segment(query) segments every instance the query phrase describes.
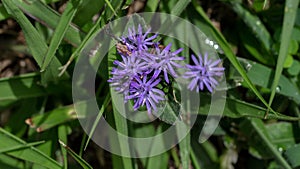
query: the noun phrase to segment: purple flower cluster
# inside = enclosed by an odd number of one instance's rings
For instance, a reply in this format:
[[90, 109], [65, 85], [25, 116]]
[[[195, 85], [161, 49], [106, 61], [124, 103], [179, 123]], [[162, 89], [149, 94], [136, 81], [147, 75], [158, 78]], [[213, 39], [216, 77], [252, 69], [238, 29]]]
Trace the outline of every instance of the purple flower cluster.
[[212, 93], [218, 84], [216, 77], [223, 75], [224, 69], [223, 67], [218, 67], [222, 60], [211, 61], [205, 53], [204, 60], [201, 55], [198, 56], [199, 60], [193, 55], [191, 56], [194, 63], [194, 65], [184, 65], [180, 64], [185, 58], [177, 55], [184, 49], [181, 48], [175, 51], [171, 51], [171, 44], [169, 44], [165, 47], [160, 47], [159, 42], [155, 42], [157, 34], [150, 36], [151, 29], [149, 29], [144, 33], [141, 25], [138, 25], [137, 33], [135, 27], [129, 28], [127, 36], [120, 37], [120, 42], [117, 46], [118, 53], [121, 55], [122, 61], [116, 60], [112, 63], [116, 66], [111, 71], [112, 76], [108, 81], [115, 90], [124, 95], [125, 103], [129, 100], [133, 100], [134, 106], [133, 105], [134, 110], [137, 110], [145, 105], [149, 114], [157, 111], [157, 104], [166, 99], [161, 83], [170, 84], [173, 78], [180, 77], [176, 71], [176, 70], [180, 68], [187, 70], [183, 76], [183, 77], [191, 80], [188, 88], [193, 91], [196, 87], [197, 92], [204, 90], [204, 85]]
[[212, 93], [218, 84], [218, 81], [214, 78], [219, 77], [223, 75], [225, 67], [218, 67], [218, 64], [222, 63], [220, 59], [213, 61], [210, 58], [208, 61], [208, 55], [209, 54], [205, 53], [204, 57], [204, 61], [200, 54], [198, 55], [199, 61], [193, 54], [191, 57], [195, 65], [186, 65], [186, 66], [188, 70], [187, 73], [186, 71], [183, 77], [186, 78], [193, 78], [188, 86], [188, 89], [193, 90], [196, 88], [197, 93], [198, 92], [204, 90], [204, 86]]
[[117, 66], [113, 68], [111, 73], [113, 77], [108, 80], [117, 92], [123, 93], [125, 101], [133, 100], [134, 104], [133, 108], [136, 110], [145, 105], [149, 113], [157, 112], [157, 104], [161, 101], [165, 100], [165, 94], [162, 89], [158, 87], [160, 82], [162, 82], [160, 77], [163, 71], [164, 81], [170, 84], [169, 75], [173, 78], [179, 77], [175, 70], [182, 67], [177, 61], [181, 61], [185, 58], [176, 56], [183, 50], [181, 49], [174, 52], [171, 51], [171, 44], [161, 50], [158, 42], [153, 42], [157, 38], [157, 34], [149, 37], [151, 29], [148, 29], [144, 34], [140, 24], [136, 32], [134, 27], [128, 29], [128, 36], [121, 37], [119, 47], [117, 47], [119, 54], [121, 55], [122, 61], [115, 60], [113, 64]]

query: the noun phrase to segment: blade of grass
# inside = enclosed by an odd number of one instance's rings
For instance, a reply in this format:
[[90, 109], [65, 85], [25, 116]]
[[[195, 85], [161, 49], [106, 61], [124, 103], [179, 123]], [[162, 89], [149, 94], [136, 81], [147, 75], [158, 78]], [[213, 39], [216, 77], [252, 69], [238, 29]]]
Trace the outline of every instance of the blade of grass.
[[80, 44], [72, 54], [65, 65], [60, 68], [61, 72], [60, 72], [59, 76], [62, 76], [65, 71], [66, 71], [68, 67], [74, 59], [78, 57], [78, 56], [86, 47], [90, 40], [94, 38], [97, 34], [98, 30], [100, 29], [100, 25], [102, 18], [103, 17], [99, 17], [94, 25], [90, 30], [88, 33], [84, 38]]
[[191, 158], [192, 162], [194, 165], [195, 169], [201, 169], [201, 166], [200, 166], [196, 157], [196, 155], [193, 149], [191, 149]]
[[43, 59], [43, 61], [41, 67], [41, 72], [43, 72], [48, 66], [51, 61], [55, 56], [54, 56], [56, 51], [62, 40], [66, 32], [68, 27], [76, 13], [80, 4], [81, 4], [82, 0], [70, 0], [67, 5], [65, 10], [60, 18], [60, 19], [52, 37], [49, 47], [45, 56]]
[[9, 155], [4, 154], [0, 154], [0, 168], [7, 169], [24, 169], [25, 167], [24, 163], [23, 162], [19, 160], [9, 156]]
[[[19, 1], [13, 0], [18, 6], [22, 11], [34, 19], [52, 29], [55, 29], [60, 19], [60, 14], [58, 13], [54, 10], [40, 1], [30, 1], [32, 2], [28, 3], [25, 1]], [[71, 44], [75, 46], [78, 46], [81, 42], [81, 36], [84, 36], [84, 33], [79, 30], [78, 28], [71, 24], [68, 28], [64, 38]]]
[[10, 152], [22, 149], [29, 148], [43, 143], [46, 141], [37, 141], [39, 142], [28, 143], [24, 145], [18, 145], [9, 147], [5, 147], [0, 149], [0, 154], [3, 153]]
[[263, 104], [271, 110], [271, 112], [275, 113], [276, 112], [272, 110], [269, 105], [265, 100], [260, 93], [253, 84], [247, 75], [246, 72], [239, 62], [231, 49], [230, 45], [227, 42], [223, 36], [213, 25], [209, 19], [206, 15], [201, 6], [198, 5], [196, 0], [192, 0], [192, 2], [196, 10], [205, 22], [205, 24], [209, 25], [210, 29], [211, 27], [212, 32], [211, 32], [217, 42], [223, 50], [225, 54], [229, 60], [241, 75], [249, 86], [249, 87], [261, 101]]
[[186, 8], [191, 1], [192, 0], [179, 0], [176, 4], [171, 11], [171, 14], [174, 15], [179, 16]]
[[[4, 0], [3, 3], [9, 14], [13, 16], [20, 25], [25, 36], [29, 47], [34, 58], [38, 64], [40, 66], [42, 62], [42, 55], [45, 54], [46, 49], [47, 51], [47, 47], [46, 43], [43, 43], [43, 40], [39, 34], [30, 22], [22, 12], [13, 1], [9, 0]], [[31, 44], [32, 42], [32, 46]]]
[[[106, 10], [106, 12], [102, 13], [102, 14], [97, 20], [93, 27], [92, 27], [88, 33], [84, 38], [82, 42], [79, 46], [73, 53], [65, 65], [60, 68], [61, 72], [60, 72], [59, 76], [63, 75], [63, 74], [74, 59], [77, 58], [80, 53], [86, 48], [89, 43], [89, 41], [93, 39], [94, 37], [98, 35], [100, 29], [105, 25], [105, 21], [107, 21], [111, 19], [114, 15], [113, 11], [110, 15], [110, 10]], [[119, 10], [122, 4], [122, 1], [118, 1], [116, 0], [111, 3], [112, 7], [116, 10]]]
[[290, 42], [292, 31], [293, 28], [295, 23], [295, 19], [297, 14], [298, 4], [299, 6], [299, 0], [286, 0], [284, 12], [284, 17], [282, 29], [281, 38], [281, 42], [280, 47], [279, 54], [276, 67], [274, 79], [272, 86], [272, 89], [269, 101], [269, 108], [271, 107], [274, 97], [275, 97], [276, 89], [278, 85], [283, 68], [285, 60], [286, 60], [288, 52], [288, 49]]
[[[253, 104], [248, 103], [244, 101], [238, 100], [236, 99], [226, 98], [226, 101], [225, 108], [221, 110], [223, 111], [223, 116], [229, 117], [231, 118], [252, 117], [261, 119], [265, 118], [265, 113], [267, 109], [261, 107]], [[209, 95], [201, 94], [201, 103], [200, 107], [199, 112], [202, 115], [208, 115], [208, 113], [210, 109], [210, 104], [211, 100]], [[284, 115], [277, 112], [275, 113], [277, 114], [271, 114], [266, 118], [269, 119], [278, 119], [290, 121], [296, 121], [300, 120], [300, 118], [298, 117], [293, 117]], [[220, 101], [218, 100], [214, 101], [216, 102], [216, 103]], [[221, 103], [223, 99], [220, 99]], [[218, 115], [220, 114], [216, 114], [214, 115]], [[219, 112], [221, 111], [220, 109]], [[210, 114], [213, 115], [215, 114]]]
[[[153, 125], [149, 124], [149, 126], [145, 126], [140, 132], [141, 134], [139, 135], [135, 135], [135, 137], [139, 137], [144, 138], [149, 137], [149, 133], [156, 136], [161, 135], [161, 137], [156, 137], [151, 143], [151, 147], [152, 147], [149, 153], [150, 155], [158, 149], [159, 149], [162, 147], [160, 146], [164, 144], [164, 139], [161, 133], [163, 132], [163, 126], [162, 124], [160, 125], [155, 129]], [[163, 152], [165, 153], [156, 156], [152, 156], [148, 158], [145, 158], [145, 160], [147, 160], [145, 169], [146, 168], [148, 169], [157, 168], [167, 168], [169, 159], [170, 157], [170, 153], [168, 152]], [[175, 166], [179, 166], [180, 162], [180, 161], [177, 155], [178, 155], [176, 151], [176, 147], [173, 147], [171, 151], [173, 150], [175, 152], [176, 156], [175, 159], [173, 156], [173, 158], [175, 162]], [[139, 149], [140, 150], [144, 151], [143, 148], [138, 148], [145, 145], [143, 145], [142, 144], [138, 146], [137, 153], [139, 153]], [[139, 130], [140, 129], [136, 129], [135, 131]]]
[[[118, 109], [113, 108], [114, 124], [115, 122], [116, 130], [120, 133], [121, 133], [126, 136], [128, 136], [129, 135], [128, 126], [126, 119], [125, 120], [123, 116], [119, 115], [121, 114], [116, 110]], [[130, 154], [131, 152], [131, 150], [129, 148], [129, 142], [123, 139], [121, 141], [121, 137], [117, 137], [120, 148], [121, 153], [126, 154]], [[124, 169], [133, 169], [134, 167], [130, 158], [124, 157], [122, 157], [121, 156]]]
[[65, 148], [70, 155], [84, 168], [82, 169], [92, 169], [92, 167], [82, 158], [78, 155], [69, 147], [63, 142], [60, 140], [59, 139], [59, 143], [63, 146], [61, 147]]
[[[112, 111], [113, 109], [112, 117], [108, 119], [114, 126], [115, 124], [115, 128], [118, 133], [122, 133], [114, 137], [114, 139], [110, 139], [111, 144], [114, 145], [114, 149], [119, 149], [121, 154], [127, 155], [133, 153], [129, 148], [130, 146], [128, 140], [125, 139], [127, 138], [122, 137], [122, 135], [129, 136], [128, 125], [127, 121], [120, 113], [116, 107], [115, 109], [116, 104], [115, 106], [113, 102]], [[132, 169], [135, 167], [134, 166], [131, 159], [127, 157], [119, 157], [121, 158], [120, 160], [118, 156], [114, 156], [116, 162], [121, 161], [122, 161], [123, 167], [125, 169]], [[114, 48], [108, 52], [108, 61], [109, 69], [113, 68], [112, 67], [112, 63], [109, 61], [111, 60], [115, 60], [117, 55], [117, 51], [116, 48]], [[119, 166], [122, 164], [116, 164], [115, 165]], [[110, 90], [114, 90], [111, 87]], [[112, 93], [112, 91], [109, 92]], [[109, 136], [112, 137], [114, 136]]]
[[10, 78], [4, 78], [0, 79], [0, 101], [2, 102], [6, 100], [18, 100], [24, 98], [36, 97], [40, 96], [47, 95], [47, 93], [42, 86], [38, 85], [37, 83], [39, 79], [39, 74], [35, 73], [28, 73], [30, 74], [25, 74], [23, 75]]
[[7, 19], [10, 15], [9, 15], [5, 9], [5, 8], [1, 3], [0, 5], [0, 21]]
[[[43, 61], [43, 55], [47, 53], [48, 48], [47, 44], [28, 19], [18, 7], [14, 1], [8, 0], [3, 0], [3, 3], [9, 14], [13, 16], [19, 24], [21, 27], [25, 37], [28, 46], [35, 60], [39, 66], [41, 66]], [[57, 80], [58, 74], [58, 69], [61, 65], [59, 61], [55, 56], [54, 58], [49, 69], [46, 71], [42, 73], [42, 84], [46, 86], [46, 82], [53, 81]]]
[[86, 142], [84, 148], [85, 151], [87, 147], [89, 143], [89, 142], [95, 131], [97, 124], [98, 126], [99, 121], [102, 116], [102, 113], [103, 115], [105, 109], [110, 102], [111, 101], [111, 97], [110, 94], [106, 94], [108, 95], [104, 98], [106, 99], [104, 100], [100, 110], [94, 122], [90, 132], [89, 132], [87, 141]]
[[159, 1], [161, 0], [153, 0], [151, 1], [147, 1], [145, 9], [146, 12], [155, 12], [159, 4]]
[[265, 9], [269, 6], [270, 2], [270, 0], [264, 0], [263, 9]]
[[85, 145], [87, 141], [88, 137], [86, 133], [83, 133], [83, 137], [82, 138], [80, 147], [79, 156], [82, 157], [84, 150]]
[[178, 137], [180, 138], [183, 136], [181, 135], [186, 135], [181, 141], [179, 144], [180, 151], [179, 151], [181, 159], [181, 165], [182, 169], [189, 169], [190, 167], [190, 134], [186, 134], [188, 131], [185, 124], [176, 124], [176, 129]]
[[[58, 127], [58, 136], [59, 140], [60, 140], [65, 143], [67, 143], [67, 134], [68, 134], [67, 130], [68, 130], [67, 126], [63, 125], [62, 125]], [[61, 149], [63, 160], [63, 165], [64, 163], [63, 167], [64, 169], [68, 169], [68, 162], [67, 155], [67, 151], [61, 144]]]
[[178, 153], [176, 147], [174, 147], [169, 151], [171, 151], [171, 155], [174, 161], [174, 164], [176, 168], [180, 168], [180, 161]]
[[[106, 23], [111, 20], [114, 16], [118, 17], [118, 15], [115, 15], [118, 13], [122, 6], [123, 2], [124, 1], [115, 0], [111, 0], [107, 5], [109, 6], [110, 3], [111, 7], [107, 8], [105, 8], [105, 12], [103, 12], [103, 14], [101, 16], [101, 18], [102, 16], [105, 22]], [[111, 8], [112, 6], [112, 10]]]
[[[29, 147], [29, 148], [19, 150], [12, 152], [8, 152], [7, 154], [14, 157], [27, 161], [34, 163], [36, 163], [42, 166], [53, 169], [61, 169], [62, 166], [61, 166], [54, 160], [48, 156], [43, 153], [39, 150], [33, 147]], [[1, 128], [0, 129], [0, 149], [9, 147], [24, 146], [29, 145], [26, 142], [13, 135], [5, 130]]]
[[112, 12], [113, 10], [114, 15], [117, 16], [118, 16], [111, 3], [107, 0], [105, 0], [106, 3], [111, 10]]

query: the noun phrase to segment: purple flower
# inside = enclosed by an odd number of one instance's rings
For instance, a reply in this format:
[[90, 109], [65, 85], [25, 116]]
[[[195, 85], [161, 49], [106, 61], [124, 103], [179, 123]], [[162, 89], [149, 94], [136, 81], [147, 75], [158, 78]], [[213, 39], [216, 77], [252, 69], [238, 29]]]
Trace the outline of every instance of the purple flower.
[[148, 46], [154, 45], [156, 43], [152, 41], [157, 37], [157, 34], [154, 35], [148, 38], [149, 37], [147, 37], [151, 30], [151, 28], [149, 29], [143, 34], [142, 27], [141, 25], [138, 25], [138, 32], [136, 32], [134, 26], [132, 29], [128, 28], [128, 36], [126, 37], [121, 37], [121, 41], [125, 44], [130, 51], [139, 51], [148, 50]]
[[148, 62], [151, 68], [152, 68], [159, 73], [160, 73], [162, 70], [164, 74], [164, 78], [167, 83], [169, 83], [168, 73], [174, 77], [174, 78], [179, 77], [174, 69], [178, 68], [182, 68], [182, 66], [174, 61], [180, 61], [184, 60], [184, 57], [178, 57], [177, 54], [181, 52], [183, 49], [181, 48], [175, 51], [176, 52], [171, 52], [170, 49], [172, 44], [170, 43], [162, 50], [158, 47], [156, 47], [156, 51], [154, 54], [148, 53], [145, 54], [149, 57], [142, 58], [144, 59]]
[[154, 112], [158, 110], [156, 104], [160, 103], [158, 102], [164, 100], [164, 92], [157, 88], [155, 88], [156, 84], [157, 86], [161, 80], [156, 78], [154, 75], [149, 81], [147, 75], [142, 77], [136, 76], [130, 85], [129, 94], [129, 95], [124, 97], [126, 101], [132, 99], [134, 100], [134, 107], [133, 105], [134, 110], [136, 110], [142, 106], [146, 105], [147, 110], [149, 114], [152, 113], [152, 109]]
[[116, 60], [112, 63], [119, 67], [112, 69], [111, 74], [114, 76], [108, 80], [115, 89], [115, 90], [119, 92], [123, 92], [126, 96], [127, 92], [128, 94], [129, 86], [134, 77], [144, 71], [148, 68], [148, 66], [145, 61], [139, 58], [137, 53], [135, 52], [130, 55], [132, 56], [125, 56], [121, 55], [122, 59], [122, 62]]
[[188, 86], [188, 89], [193, 90], [194, 90], [195, 87], [198, 93], [199, 91], [204, 89], [204, 86], [212, 93], [218, 84], [217, 79], [216, 81], [215, 77], [219, 77], [223, 75], [224, 73], [224, 69], [226, 69], [222, 67], [218, 67], [218, 64], [222, 61], [219, 59], [215, 61], [211, 59], [208, 60], [208, 55], [206, 52], [204, 56], [204, 61], [201, 55], [198, 55], [199, 61], [193, 54], [191, 57], [195, 65], [186, 65], [186, 67], [190, 70], [185, 73], [183, 77], [186, 78], [193, 78]]

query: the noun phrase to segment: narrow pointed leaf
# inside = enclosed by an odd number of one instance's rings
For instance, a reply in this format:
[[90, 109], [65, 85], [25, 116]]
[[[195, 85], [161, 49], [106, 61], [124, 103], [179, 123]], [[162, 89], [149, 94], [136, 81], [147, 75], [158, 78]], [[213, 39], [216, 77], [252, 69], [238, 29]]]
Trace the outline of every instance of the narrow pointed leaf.
[[84, 169], [92, 169], [92, 167], [82, 158], [73, 151], [73, 150], [60, 140], [59, 141], [59, 142], [67, 151], [83, 168]]
[[[61, 169], [61, 166], [54, 160], [48, 156], [43, 153], [39, 150], [31, 146], [31, 147], [6, 153], [9, 154], [11, 156], [27, 161], [38, 164], [47, 168], [54, 169]], [[0, 149], [2, 149], [8, 147], [25, 146], [29, 144], [18, 138], [5, 130], [1, 128], [0, 129]]]
[[63, 38], [64, 37], [68, 27], [76, 13], [80, 4], [83, 1], [79, 0], [70, 0], [68, 3], [66, 8], [61, 17], [53, 35], [51, 40], [50, 45], [45, 56], [41, 67], [41, 71], [44, 71], [54, 57], [55, 53]]
[[280, 78], [283, 68], [286, 58], [287, 58], [290, 41], [293, 28], [295, 23], [295, 19], [297, 14], [298, 4], [299, 6], [299, 0], [286, 0], [284, 11], [284, 17], [282, 29], [281, 38], [281, 42], [280, 47], [279, 54], [276, 67], [274, 79], [272, 86], [271, 97], [270, 95], [269, 103], [269, 107], [271, 106], [276, 92], [276, 88], [279, 82]]

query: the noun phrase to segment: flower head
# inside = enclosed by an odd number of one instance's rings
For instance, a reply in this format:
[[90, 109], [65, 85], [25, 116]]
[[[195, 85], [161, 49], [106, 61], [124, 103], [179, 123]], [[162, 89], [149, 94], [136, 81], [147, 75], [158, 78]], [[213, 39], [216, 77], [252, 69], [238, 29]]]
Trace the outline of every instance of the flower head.
[[157, 107], [156, 104], [160, 103], [158, 102], [164, 100], [164, 92], [159, 89], [155, 87], [159, 84], [160, 80], [155, 77], [152, 77], [149, 81], [147, 76], [147, 75], [142, 77], [136, 76], [130, 85], [129, 94], [129, 95], [124, 97], [126, 101], [132, 99], [134, 100], [134, 107], [133, 105], [134, 110], [136, 110], [142, 106], [146, 105], [147, 110], [149, 114], [153, 111], [157, 111]]
[[178, 76], [175, 70], [177, 68], [182, 68], [182, 66], [174, 61], [180, 61], [184, 60], [184, 57], [178, 57], [177, 54], [181, 52], [183, 49], [181, 48], [175, 51], [176, 52], [171, 52], [170, 49], [172, 44], [170, 43], [162, 50], [158, 47], [156, 47], [156, 52], [153, 54], [149, 53], [145, 54], [149, 57], [143, 58], [150, 64], [153, 69], [159, 73], [162, 71], [164, 74], [164, 78], [167, 83], [169, 83], [168, 73], [174, 77], [174, 78], [178, 77]]
[[111, 83], [111, 86], [115, 87], [115, 90], [119, 92], [124, 92], [124, 94], [128, 94], [129, 86], [134, 77], [138, 75], [141, 72], [145, 71], [148, 67], [148, 65], [143, 60], [139, 58], [137, 53], [135, 52], [130, 55], [132, 56], [125, 56], [121, 55], [122, 59], [122, 62], [116, 60], [112, 63], [119, 67], [112, 69], [111, 73], [113, 76], [107, 81]]
[[136, 32], [134, 27], [131, 28], [133, 29], [128, 28], [128, 36], [126, 37], [121, 37], [121, 41], [125, 44], [130, 51], [139, 51], [148, 50], [148, 47], [153, 45], [156, 43], [152, 41], [157, 37], [157, 34], [154, 35], [148, 38], [149, 37], [147, 37], [151, 30], [151, 28], [149, 29], [143, 34], [142, 27], [141, 25], [138, 25], [138, 31]]
[[195, 65], [188, 65], [186, 66], [189, 71], [186, 72], [183, 77], [186, 78], [190, 78], [192, 79], [188, 87], [190, 90], [194, 90], [195, 87], [197, 92], [201, 91], [199, 90], [204, 90], [204, 86], [212, 93], [218, 84], [218, 82], [215, 78], [215, 77], [219, 77], [223, 75], [224, 73], [224, 69], [226, 69], [222, 67], [218, 67], [218, 65], [221, 61], [220, 59], [213, 61], [212, 59], [208, 59], [208, 55], [209, 54], [205, 53], [204, 58], [204, 60], [201, 55], [198, 55], [199, 61], [193, 54], [191, 57]]

